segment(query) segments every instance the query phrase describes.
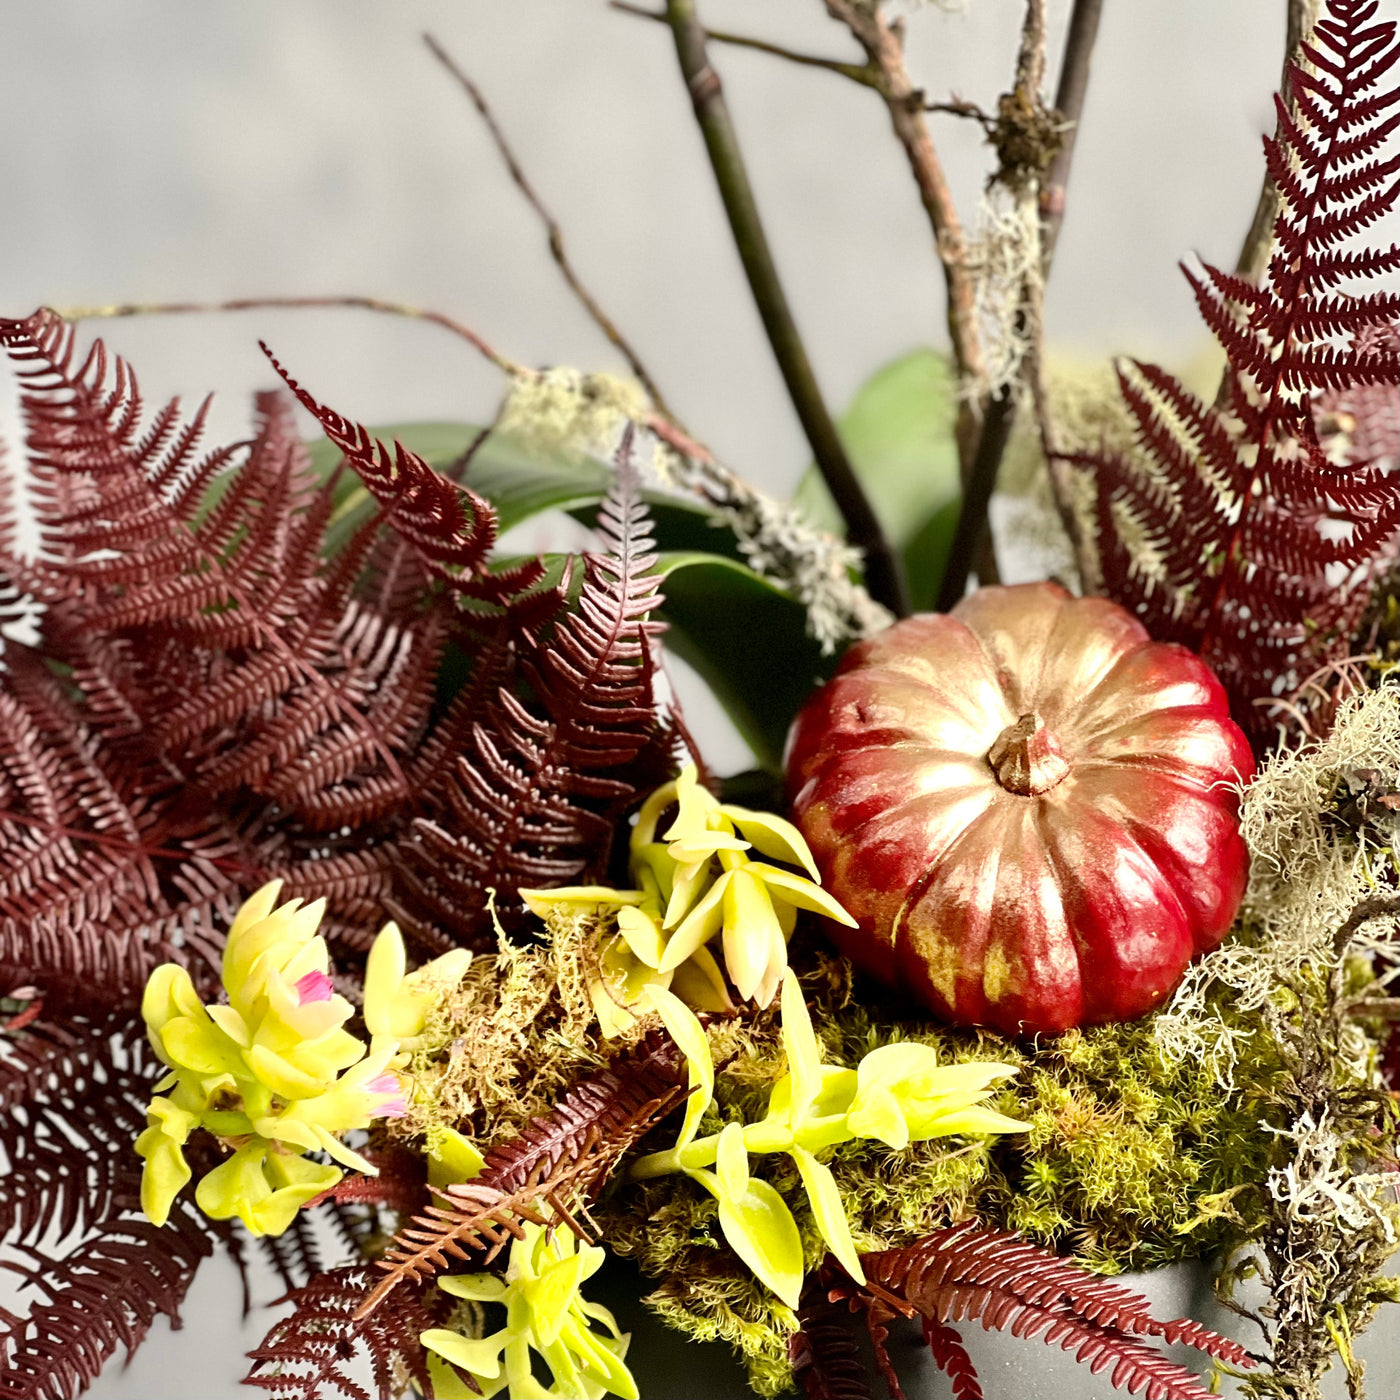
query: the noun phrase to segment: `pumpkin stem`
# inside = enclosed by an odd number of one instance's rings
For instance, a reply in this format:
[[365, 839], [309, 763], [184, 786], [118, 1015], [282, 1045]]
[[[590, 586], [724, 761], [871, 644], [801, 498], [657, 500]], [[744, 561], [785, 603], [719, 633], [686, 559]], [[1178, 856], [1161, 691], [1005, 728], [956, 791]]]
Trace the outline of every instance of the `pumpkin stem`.
[[1035, 796], [1052, 789], [1068, 775], [1070, 768], [1057, 740], [1038, 715], [1030, 712], [1002, 731], [988, 752], [987, 758], [1003, 788], [1018, 795]]

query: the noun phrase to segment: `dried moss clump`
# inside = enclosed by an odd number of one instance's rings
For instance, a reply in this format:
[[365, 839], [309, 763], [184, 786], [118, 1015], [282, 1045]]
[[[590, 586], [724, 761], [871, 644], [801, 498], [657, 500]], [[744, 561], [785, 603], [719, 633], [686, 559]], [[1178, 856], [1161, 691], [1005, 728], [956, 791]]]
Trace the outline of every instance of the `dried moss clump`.
[[552, 915], [541, 943], [519, 948], [501, 935], [496, 954], [475, 958], [463, 978], [439, 997], [431, 1008], [406, 1070], [411, 1084], [405, 1116], [385, 1122], [387, 1134], [400, 1139], [428, 1138], [441, 1126], [453, 1127], [483, 1144], [523, 1127], [533, 1116], [547, 1112], [561, 1094], [634, 1036], [604, 1046], [598, 1038], [587, 987], [599, 930], [593, 914], [560, 910]]

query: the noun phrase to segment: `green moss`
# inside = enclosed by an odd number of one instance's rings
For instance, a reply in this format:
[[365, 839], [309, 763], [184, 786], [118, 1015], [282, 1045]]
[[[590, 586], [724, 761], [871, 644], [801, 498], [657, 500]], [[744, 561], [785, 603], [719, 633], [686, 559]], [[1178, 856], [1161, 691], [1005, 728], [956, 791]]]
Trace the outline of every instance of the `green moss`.
[[[853, 1066], [872, 1048], [900, 1039], [931, 1044], [944, 1060], [1002, 1060], [1022, 1069], [992, 1106], [1033, 1123], [1031, 1133], [998, 1139], [936, 1140], [896, 1152], [871, 1141], [848, 1142], [828, 1159], [847, 1206], [853, 1235], [861, 1250], [899, 1246], [938, 1226], [974, 1217], [1050, 1245], [1101, 1272], [1146, 1269], [1228, 1248], [1246, 1234], [1277, 1142], [1259, 1123], [1282, 1120], [1271, 1093], [1282, 1061], [1256, 1015], [1250, 1015], [1236, 1078], [1249, 1091], [1228, 1093], [1200, 1060], [1173, 1061], [1159, 1047], [1151, 1021], [1074, 1031], [1030, 1045], [983, 1030], [957, 1030], [929, 1021], [895, 1021], [874, 1002], [857, 1002], [846, 964], [821, 953], [793, 949], [826, 1060]], [[639, 1184], [620, 1183], [596, 1212], [609, 1246], [665, 1284], [649, 1300], [668, 1322], [695, 1338], [725, 1337], [740, 1349], [759, 1393], [772, 1394], [788, 1372], [789, 1314], [741, 1271], [716, 1231], [714, 1201], [691, 1182], [673, 1177]], [[762, 1116], [770, 1086], [785, 1069], [775, 1016], [765, 1013], [748, 1022], [716, 1022], [709, 1030], [719, 1074], [715, 1102], [701, 1131]], [[824, 1253], [790, 1162], [776, 1155], [754, 1157], [750, 1166], [778, 1189], [793, 1208], [813, 1265]], [[1214, 1008], [1229, 1023], [1243, 1017], [1221, 1001]]]

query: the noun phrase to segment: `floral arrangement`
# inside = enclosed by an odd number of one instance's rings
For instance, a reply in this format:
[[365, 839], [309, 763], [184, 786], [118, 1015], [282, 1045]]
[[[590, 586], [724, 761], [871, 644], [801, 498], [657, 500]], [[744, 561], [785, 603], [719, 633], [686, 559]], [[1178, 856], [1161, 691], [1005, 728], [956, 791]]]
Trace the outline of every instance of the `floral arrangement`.
[[[706, 32], [688, 0], [664, 8], [755, 295], [819, 465], [801, 510], [755, 493], [684, 430], [623, 338], [583, 292], [639, 382], [516, 366], [495, 428], [401, 428], [393, 444], [322, 405], [270, 356], [288, 391], [261, 396], [252, 439], [202, 453], [202, 413], [145, 412], [132, 370], [51, 310], [0, 323], [24, 395], [26, 458], [7, 467], [0, 527], [0, 1135], [5, 1263], [30, 1285], [26, 1312], [0, 1314], [0, 1395], [72, 1397], [180, 1307], [202, 1259], [259, 1247], [284, 1279], [291, 1308], [253, 1352], [247, 1384], [279, 1397], [637, 1397], [625, 1333], [589, 1283], [611, 1255], [636, 1263], [656, 1314], [688, 1337], [729, 1341], [759, 1394], [850, 1400], [873, 1394], [853, 1325], [863, 1323], [890, 1394], [903, 1394], [888, 1335], [911, 1319], [959, 1398], [984, 1394], [959, 1329], [970, 1322], [1062, 1347], [1122, 1390], [1185, 1400], [1211, 1392], [1154, 1343], [1187, 1343], [1254, 1397], [1314, 1397], [1334, 1357], [1363, 1393], [1354, 1339], [1397, 1292], [1396, 936], [1400, 915], [1400, 296], [1365, 284], [1400, 270], [1400, 249], [1366, 242], [1397, 201], [1396, 33], [1368, 0], [1330, 0], [1288, 65], [1257, 226], [1236, 270], [1187, 273], [1226, 366], [1209, 400], [1152, 365], [1118, 365], [1114, 390], [1060, 382], [1043, 354], [1042, 309], [1099, 6], [1076, 0], [1055, 105], [1045, 98], [1046, 12], [1029, 0], [1013, 89], [982, 122], [998, 155], [979, 258], [962, 235], [893, 20], [878, 2], [826, 0], [863, 63], [768, 51], [854, 77], [886, 104], [938, 237], [953, 346], [886, 369], [868, 389], [884, 446], [825, 414], [769, 256], [708, 47], [756, 41]], [[986, 506], [1004, 460], [1064, 555], [1058, 582], [1001, 586]], [[1208, 1258], [1220, 1297], [1252, 1330], [1244, 1342], [1151, 1310], [1106, 1274]], [[753, 746], [757, 768], [724, 779], [709, 770], [664, 679], [665, 647], [695, 665]], [[595, 552], [503, 559], [497, 534], [548, 508], [596, 520]], [[957, 481], [890, 495], [908, 451], [885, 420], [908, 400], [918, 434], [935, 413]], [[472, 83], [456, 68], [536, 209], [540, 204]], [[315, 1223], [334, 1228], [345, 1259], [325, 1268]], [[300, 442], [292, 400], [314, 415], [324, 439]]]

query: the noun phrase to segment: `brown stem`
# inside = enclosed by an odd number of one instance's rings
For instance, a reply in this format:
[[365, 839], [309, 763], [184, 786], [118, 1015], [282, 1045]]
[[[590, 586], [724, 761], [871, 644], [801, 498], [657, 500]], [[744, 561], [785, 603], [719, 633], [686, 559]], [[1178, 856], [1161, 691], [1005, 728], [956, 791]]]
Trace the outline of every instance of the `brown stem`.
[[544, 225], [551, 255], [570, 289], [590, 317], [616, 349], [624, 356], [632, 372], [660, 412], [671, 416], [661, 392], [637, 352], [579, 278], [566, 253], [563, 231], [527, 177], [504, 133], [479, 88], [429, 32], [422, 37], [430, 52], [463, 89], [481, 117], [513, 181]]
[[[874, 87], [876, 83], [875, 75], [868, 64], [858, 64], [800, 52], [756, 37], [704, 27], [704, 35], [707, 41], [754, 50], [798, 65], [818, 68], [833, 72], [865, 86]], [[610, 8], [626, 14], [662, 23], [670, 23], [667, 14], [662, 11], [654, 11], [625, 0], [610, 0]]]
[[864, 551], [868, 592], [900, 617], [908, 614], [907, 598], [900, 566], [850, 462], [823, 399], [804, 346], [792, 316], [762, 225], [719, 78], [708, 62], [704, 30], [697, 17], [693, 0], [667, 0], [667, 14], [679, 60], [748, 283], [790, 396], [823, 477], [845, 521], [850, 542]]
[[1350, 942], [1366, 923], [1383, 917], [1400, 915], [1400, 896], [1373, 896], [1355, 906], [1346, 921], [1339, 927], [1334, 936], [1333, 945], [1335, 954], [1341, 958]]
[[948, 612], [964, 597], [970, 575], [976, 570], [981, 584], [995, 582], [995, 576], [988, 576], [985, 563], [989, 544], [988, 511], [1002, 457], [1009, 442], [1016, 415], [1016, 386], [1007, 384], [992, 397], [985, 412], [976, 452], [964, 488], [963, 499], [940, 586], [936, 607], [939, 612]]
[[876, 87], [885, 102], [893, 130], [904, 151], [931, 227], [945, 280], [949, 334], [958, 380], [963, 392], [956, 429], [964, 484], [968, 485], [980, 428], [980, 387], [985, 379], [985, 363], [975, 310], [976, 285], [967, 261], [967, 242], [944, 171], [923, 112], [924, 97], [909, 75], [903, 52], [902, 28], [887, 21], [878, 6], [869, 6], [854, 0], [825, 0], [829, 14], [847, 27], [865, 51], [870, 65], [877, 75]]
[[1091, 62], [1104, 0], [1075, 0], [1069, 23], [1055, 100], [1055, 108], [1064, 126], [1061, 144], [1049, 168], [1041, 189], [1042, 261], [1043, 272], [1048, 274], [1065, 210], [1066, 193], [1090, 75]]
[[470, 344], [483, 356], [508, 374], [530, 376], [536, 372], [510, 359], [496, 350], [471, 328], [449, 316], [406, 303], [359, 295], [329, 295], [325, 296], [278, 296], [241, 298], [215, 302], [183, 301], [115, 304], [57, 309], [57, 314], [70, 321], [145, 315], [202, 314], [264, 309], [344, 308], [367, 310], [424, 321], [446, 329]]
[[1036, 713], [1028, 713], [1002, 731], [988, 751], [987, 760], [1002, 788], [1015, 795], [1030, 797], [1038, 796], [1058, 785], [1069, 773], [1071, 768], [1056, 737]]
[[[1034, 299], [1033, 314], [1043, 323], [1043, 297], [1065, 212], [1067, 189], [1088, 85], [1092, 57], [1104, 0], [1074, 0], [1054, 104], [1064, 127], [1060, 146], [1049, 167], [1040, 194], [1041, 242], [1041, 278]], [[1035, 334], [1028, 369], [1040, 438], [1055, 508], [1068, 537], [1081, 584], [1087, 589], [1093, 586], [1094, 560], [1074, 501], [1073, 470], [1057, 453], [1044, 369], [1043, 324]]]
[[[1272, 176], [1266, 172], [1254, 214], [1237, 259], [1235, 269], [1236, 275], [1256, 284], [1262, 278], [1272, 250], [1274, 229], [1281, 207], [1278, 191]], [[1286, 0], [1286, 33], [1283, 69], [1278, 92], [1285, 102], [1291, 101], [1290, 65], [1297, 56], [1302, 39], [1316, 21], [1320, 8], [1320, 0]]]

